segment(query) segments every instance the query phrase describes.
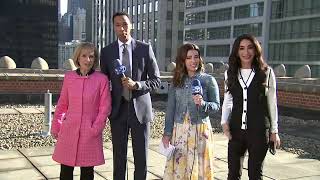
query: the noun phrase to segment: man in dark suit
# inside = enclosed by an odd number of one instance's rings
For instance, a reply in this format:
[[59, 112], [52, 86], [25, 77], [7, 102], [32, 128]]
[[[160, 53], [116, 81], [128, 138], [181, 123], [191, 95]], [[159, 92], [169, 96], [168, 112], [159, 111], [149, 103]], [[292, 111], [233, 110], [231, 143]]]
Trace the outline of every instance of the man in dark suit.
[[[113, 180], [124, 180], [126, 168], [127, 152], [128, 133], [131, 129], [132, 144], [135, 168], [134, 175], [134, 180], [141, 180], [146, 179], [147, 169], [147, 152], [150, 126], [150, 122], [153, 118], [150, 92], [160, 86], [160, 74], [156, 60], [152, 49], [150, 45], [139, 41], [132, 38], [130, 33], [132, 26], [128, 13], [123, 12], [118, 12], [113, 15], [113, 23], [115, 32], [119, 40], [117, 40], [101, 50], [101, 71], [107, 75], [111, 81], [112, 89], [112, 111], [109, 117], [111, 125], [112, 140], [113, 146]], [[126, 66], [126, 72], [120, 76], [115, 70], [119, 64], [119, 61]]]

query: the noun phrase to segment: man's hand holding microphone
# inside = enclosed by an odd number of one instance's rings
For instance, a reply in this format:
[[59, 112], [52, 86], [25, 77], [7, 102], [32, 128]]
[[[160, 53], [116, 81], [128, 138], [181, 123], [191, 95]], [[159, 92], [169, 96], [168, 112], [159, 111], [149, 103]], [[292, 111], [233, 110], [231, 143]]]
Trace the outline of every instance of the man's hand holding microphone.
[[121, 81], [122, 85], [124, 88], [128, 88], [130, 90], [134, 90], [138, 89], [138, 85], [137, 82], [133, 81], [129, 76], [128, 78], [125, 74], [126, 70], [126, 68], [123, 64], [122, 66], [121, 63], [119, 59], [116, 59], [116, 61], [115, 70], [116, 74], [121, 76]]

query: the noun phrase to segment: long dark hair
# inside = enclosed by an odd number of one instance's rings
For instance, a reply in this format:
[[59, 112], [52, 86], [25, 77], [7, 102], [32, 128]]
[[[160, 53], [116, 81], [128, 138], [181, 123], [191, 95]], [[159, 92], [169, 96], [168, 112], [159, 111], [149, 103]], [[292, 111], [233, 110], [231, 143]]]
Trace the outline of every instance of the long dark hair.
[[250, 41], [254, 46], [255, 50], [255, 56], [253, 59], [252, 63], [252, 67], [255, 71], [257, 73], [263, 75], [265, 71], [266, 71], [268, 66], [265, 62], [262, 55], [262, 49], [259, 42], [258, 41], [253, 35], [248, 34], [244, 34], [236, 38], [233, 45], [231, 54], [230, 54], [228, 63], [229, 67], [227, 71], [228, 78], [226, 84], [227, 82], [227, 91], [229, 91], [235, 84], [236, 83], [238, 74], [241, 67], [241, 61], [239, 56], [238, 53], [240, 46], [241, 41], [245, 39]]
[[187, 54], [189, 50], [196, 50], [198, 53], [200, 61], [198, 68], [196, 72], [203, 72], [204, 70], [204, 64], [203, 60], [201, 56], [199, 47], [195, 44], [190, 43], [186, 43], [179, 48], [178, 51], [176, 58], [176, 67], [174, 70], [173, 80], [172, 80], [174, 87], [180, 87], [183, 85], [185, 76], [187, 76], [187, 70], [185, 65], [185, 61], [187, 57]]

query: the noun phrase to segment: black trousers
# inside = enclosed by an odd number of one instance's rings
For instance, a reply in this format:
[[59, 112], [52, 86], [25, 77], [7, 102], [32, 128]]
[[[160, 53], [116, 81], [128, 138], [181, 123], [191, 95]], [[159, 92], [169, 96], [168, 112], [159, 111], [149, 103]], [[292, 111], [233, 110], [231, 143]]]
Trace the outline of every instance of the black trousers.
[[150, 122], [141, 124], [138, 120], [136, 116], [132, 100], [129, 102], [123, 99], [120, 107], [121, 111], [117, 119], [110, 119], [112, 137], [113, 151], [113, 180], [125, 180], [126, 175], [127, 157], [128, 135], [130, 130], [132, 141], [132, 145], [134, 160], [134, 168], [135, 166], [134, 175], [134, 180], [145, 180], [147, 173], [147, 157], [148, 143], [150, 127]]
[[236, 131], [231, 131], [232, 139], [228, 142], [228, 180], [240, 180], [242, 175], [243, 161], [247, 150], [249, 155], [248, 162], [248, 174], [250, 180], [262, 180], [263, 178], [262, 174], [263, 168], [263, 163], [268, 149], [269, 135], [269, 130], [261, 131], [239, 130], [234, 130]]
[[[73, 172], [74, 168], [73, 166], [69, 166], [62, 164], [61, 163], [60, 180], [73, 180]], [[93, 180], [94, 178], [94, 166], [89, 166], [91, 167], [80, 167], [80, 180]]]

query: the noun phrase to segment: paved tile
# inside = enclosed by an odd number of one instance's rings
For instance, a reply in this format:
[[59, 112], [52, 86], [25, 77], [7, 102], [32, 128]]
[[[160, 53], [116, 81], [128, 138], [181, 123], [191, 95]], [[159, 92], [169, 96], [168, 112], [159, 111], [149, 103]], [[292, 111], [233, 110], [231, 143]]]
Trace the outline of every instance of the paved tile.
[[[55, 179], [55, 178], [59, 179], [60, 169], [60, 164], [55, 164], [57, 165], [43, 166], [37, 168], [49, 179]], [[76, 174], [78, 170], [77, 169], [79, 168], [75, 168], [74, 173], [75, 171], [75, 175]]]
[[16, 108], [14, 109], [23, 114], [38, 114], [42, 113], [42, 112], [35, 108]]
[[7, 159], [18, 158], [22, 158], [23, 156], [19, 151], [15, 150], [10, 150], [6, 151], [0, 151], [0, 160], [3, 159]]
[[7, 108], [3, 109], [0, 109], [0, 115], [3, 114], [18, 114], [20, 113], [16, 110], [11, 108]]
[[0, 172], [12, 171], [16, 170], [25, 169], [29, 169], [33, 168], [33, 167], [29, 161], [27, 159], [23, 158], [14, 158], [12, 159], [1, 159], [0, 162]]
[[15, 170], [3, 172], [0, 172], [0, 179], [3, 180], [45, 180], [46, 178], [41, 175], [37, 170], [33, 169], [21, 169], [19, 170]]
[[[59, 179], [60, 165], [52, 160], [51, 155], [53, 151], [54, 147], [44, 147], [40, 148], [35, 148], [16, 150], [4, 151], [0, 151], [0, 179], [2, 180], [33, 179], [31, 180], [44, 179], [41, 174], [42, 173], [48, 179]], [[302, 159], [298, 156], [293, 154], [278, 150], [277, 155], [273, 156], [268, 153], [266, 159], [264, 169], [265, 179], [288, 179], [311, 180], [320, 179], [320, 161], [312, 159]], [[215, 134], [215, 141], [214, 150], [215, 158], [214, 163], [215, 179], [225, 180], [227, 177], [227, 139], [221, 134]], [[158, 180], [163, 174], [166, 161], [165, 157], [158, 153], [158, 145], [161, 139], [150, 139], [148, 162], [148, 180]], [[112, 146], [110, 142], [104, 143], [104, 152], [106, 164], [95, 167], [95, 179], [112, 179], [113, 162], [112, 151]], [[129, 142], [128, 153], [128, 170], [129, 180], [133, 179], [134, 168], [131, 144]], [[76, 166], [74, 173], [75, 180], [79, 179], [80, 170]], [[248, 180], [247, 170], [244, 168], [242, 180]], [[246, 155], [244, 166], [246, 169], [247, 165], [247, 157]], [[33, 163], [37, 168], [36, 170], [32, 165]], [[28, 159], [24, 158], [23, 153]]]
[[36, 156], [41, 156], [52, 155], [54, 150], [54, 147], [50, 146], [46, 146], [48, 147], [38, 147], [26, 149], [20, 149], [19, 151], [24, 154], [24, 155], [29, 157]]
[[37, 167], [48, 166], [56, 165], [60, 164], [52, 160], [52, 156], [51, 155], [49, 156], [42, 156], [32, 157], [28, 157], [28, 158], [32, 163], [33, 164]]
[[[43, 113], [45, 112], [45, 108], [43, 107], [39, 107], [41, 108], [35, 108], [38, 110]], [[55, 111], [55, 108], [52, 108], [52, 113], [56, 112]]]

